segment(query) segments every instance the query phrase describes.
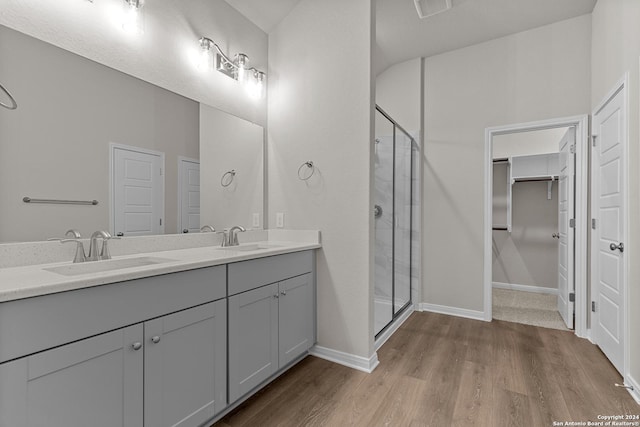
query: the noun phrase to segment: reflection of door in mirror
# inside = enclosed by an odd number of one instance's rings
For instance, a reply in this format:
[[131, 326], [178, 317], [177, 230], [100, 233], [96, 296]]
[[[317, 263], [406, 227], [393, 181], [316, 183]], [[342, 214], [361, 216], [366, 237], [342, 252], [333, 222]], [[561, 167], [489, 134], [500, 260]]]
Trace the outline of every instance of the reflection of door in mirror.
[[164, 153], [133, 147], [111, 144], [111, 179], [112, 185], [111, 202], [113, 223], [111, 229], [113, 235], [120, 236], [135, 236], [159, 234], [164, 234], [163, 214], [164, 210], [164, 177], [162, 172], [164, 168]]
[[200, 231], [200, 160], [185, 158], [181, 156], [178, 159], [178, 177], [179, 181], [178, 186], [178, 233], [192, 233]]

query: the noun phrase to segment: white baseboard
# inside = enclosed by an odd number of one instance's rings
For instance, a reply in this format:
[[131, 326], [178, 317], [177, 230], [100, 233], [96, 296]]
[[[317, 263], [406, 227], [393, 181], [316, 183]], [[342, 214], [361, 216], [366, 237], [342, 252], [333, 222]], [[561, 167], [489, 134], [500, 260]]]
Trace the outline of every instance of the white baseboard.
[[471, 319], [478, 320], [486, 321], [484, 312], [447, 306], [440, 305], [427, 303], [420, 303], [419, 308], [420, 311], [425, 311], [467, 318]]
[[507, 283], [499, 282], [492, 282], [492, 288], [506, 289], [536, 293], [558, 295], [558, 288], [551, 288], [536, 286], [516, 284]]
[[640, 384], [634, 378], [629, 375], [625, 378], [625, 385], [632, 386], [634, 390], [628, 389], [627, 390], [629, 393], [640, 406]]
[[407, 319], [414, 311], [414, 305], [406, 309], [384, 332], [376, 339], [375, 344], [375, 350], [376, 352]]
[[372, 373], [379, 363], [377, 353], [374, 352], [372, 356], [368, 358], [363, 357], [324, 347], [316, 345], [309, 350], [309, 354], [319, 358], [327, 360], [358, 370], [368, 373]]

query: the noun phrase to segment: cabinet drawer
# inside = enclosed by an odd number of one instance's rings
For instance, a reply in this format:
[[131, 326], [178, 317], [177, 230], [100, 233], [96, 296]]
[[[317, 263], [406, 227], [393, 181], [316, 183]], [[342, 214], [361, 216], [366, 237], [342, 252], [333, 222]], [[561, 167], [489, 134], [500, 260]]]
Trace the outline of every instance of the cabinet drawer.
[[135, 280], [46, 295], [37, 297], [0, 303], [0, 363], [9, 360], [112, 330], [226, 297], [226, 277], [225, 266], [216, 266]]
[[312, 271], [314, 266], [314, 250], [306, 251], [268, 257], [234, 263], [228, 265], [228, 276], [229, 295], [232, 295], [247, 291], [265, 285], [278, 282], [289, 278], [307, 273]]

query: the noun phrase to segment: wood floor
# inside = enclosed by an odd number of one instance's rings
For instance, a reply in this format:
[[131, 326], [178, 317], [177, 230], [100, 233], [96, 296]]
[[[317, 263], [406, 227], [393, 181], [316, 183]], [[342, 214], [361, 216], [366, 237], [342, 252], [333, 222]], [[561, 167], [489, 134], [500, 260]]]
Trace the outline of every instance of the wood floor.
[[495, 320], [491, 323], [431, 313], [415, 312], [378, 352], [380, 364], [370, 375], [310, 356], [217, 423], [216, 427], [263, 426], [477, 426], [542, 427], [552, 426], [554, 421], [597, 421], [597, 415], [640, 414], [640, 407], [625, 390], [614, 386], [621, 378], [597, 347], [569, 332]]

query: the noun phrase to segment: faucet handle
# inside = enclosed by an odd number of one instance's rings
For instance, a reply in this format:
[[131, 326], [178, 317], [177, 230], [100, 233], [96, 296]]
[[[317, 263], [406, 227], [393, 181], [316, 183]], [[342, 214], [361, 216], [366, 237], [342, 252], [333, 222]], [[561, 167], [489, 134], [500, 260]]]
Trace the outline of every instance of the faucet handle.
[[73, 262], [76, 263], [85, 262], [86, 260], [86, 255], [85, 253], [83, 244], [81, 240], [76, 238], [72, 238], [70, 239], [56, 239], [59, 240], [61, 244], [62, 243], [66, 243], [73, 242], [77, 243], [76, 250], [76, 251]]
[[79, 231], [75, 229], [70, 229], [66, 231], [65, 236], [66, 237], [70, 237], [78, 239], [82, 238], [81, 237], [81, 235]]
[[120, 240], [121, 238], [116, 236], [112, 236], [110, 233], [106, 232], [107, 236], [107, 237], [103, 238], [102, 246], [100, 254], [100, 259], [105, 260], [111, 259], [111, 255], [109, 250], [108, 243], [109, 240]]

